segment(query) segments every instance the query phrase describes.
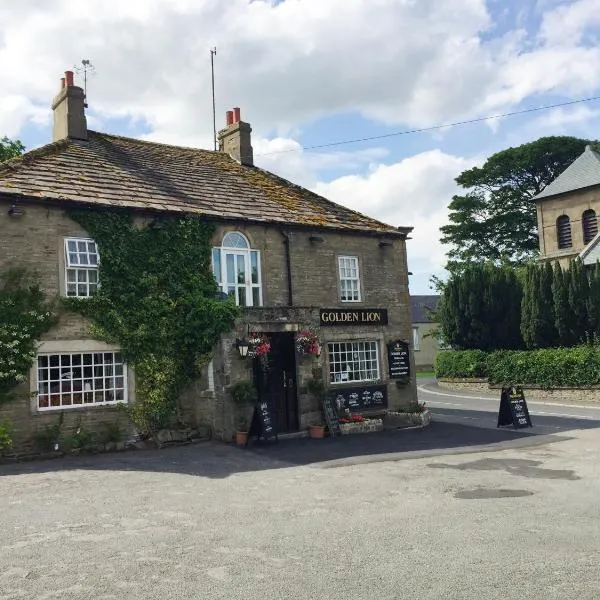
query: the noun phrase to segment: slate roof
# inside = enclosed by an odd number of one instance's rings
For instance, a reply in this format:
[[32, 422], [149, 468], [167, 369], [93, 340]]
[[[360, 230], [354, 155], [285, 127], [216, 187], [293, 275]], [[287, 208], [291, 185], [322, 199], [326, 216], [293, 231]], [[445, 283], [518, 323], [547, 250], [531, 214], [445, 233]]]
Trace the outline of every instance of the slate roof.
[[417, 295], [415, 296], [411, 296], [411, 307], [412, 323], [429, 323], [433, 322], [430, 315], [430, 311], [436, 310], [440, 299], [440, 295]]
[[582, 154], [553, 181], [533, 199], [538, 200], [592, 186], [600, 185], [600, 154], [593, 150], [588, 144]]
[[25, 154], [0, 165], [0, 195], [10, 195], [40, 201], [66, 201], [90, 205], [200, 214], [220, 219], [300, 225], [377, 233], [388, 235], [406, 235], [412, 228], [390, 226], [334, 203], [310, 191], [260, 168], [241, 165], [225, 153], [163, 144], [89, 131], [87, 140], [61, 140]]

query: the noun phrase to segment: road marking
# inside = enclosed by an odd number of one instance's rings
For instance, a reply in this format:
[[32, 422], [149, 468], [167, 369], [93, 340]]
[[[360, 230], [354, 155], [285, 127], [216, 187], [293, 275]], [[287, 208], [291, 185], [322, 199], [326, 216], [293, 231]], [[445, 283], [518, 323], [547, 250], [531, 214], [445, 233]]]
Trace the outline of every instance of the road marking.
[[438, 401], [431, 401], [427, 403], [430, 405], [438, 405], [457, 406], [463, 406], [463, 404], [457, 403], [453, 403]]
[[[429, 394], [453, 398], [460, 398], [470, 400], [483, 400], [493, 402], [498, 402], [499, 398], [484, 397], [476, 396], [462, 396], [459, 394], [453, 394], [431, 390], [423, 386], [417, 386], [418, 390], [423, 392]], [[579, 408], [588, 410], [600, 410], [600, 406], [595, 406], [579, 405], [538, 401], [527, 401], [527, 405], [537, 404], [545, 406], [554, 406], [570, 408]]]
[[588, 416], [568, 414], [562, 413], [556, 413], [537, 411], [531, 411], [531, 415], [540, 415], [572, 418], [576, 419], [593, 420], [597, 420], [597, 418]]

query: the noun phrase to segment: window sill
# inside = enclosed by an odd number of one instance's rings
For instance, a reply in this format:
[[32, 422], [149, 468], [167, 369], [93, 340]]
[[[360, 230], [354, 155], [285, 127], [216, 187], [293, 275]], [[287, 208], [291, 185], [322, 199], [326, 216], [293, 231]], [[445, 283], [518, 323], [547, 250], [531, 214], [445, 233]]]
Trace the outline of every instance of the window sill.
[[110, 401], [112, 402], [96, 403], [78, 404], [58, 406], [41, 407], [37, 406], [34, 407], [34, 412], [41, 413], [62, 411], [65, 410], [98, 409], [108, 407], [115, 407], [119, 405], [127, 405], [128, 401]]

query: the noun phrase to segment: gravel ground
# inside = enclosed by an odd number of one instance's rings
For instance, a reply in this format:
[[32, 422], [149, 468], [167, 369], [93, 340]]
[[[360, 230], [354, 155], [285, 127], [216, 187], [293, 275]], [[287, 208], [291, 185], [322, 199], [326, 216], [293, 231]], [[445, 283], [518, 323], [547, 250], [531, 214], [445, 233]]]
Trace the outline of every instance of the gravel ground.
[[544, 445], [512, 447], [495, 452], [443, 453], [407, 459], [401, 454], [378, 463], [351, 459], [295, 466], [260, 452], [246, 452], [218, 444], [168, 449], [160, 452], [137, 452], [0, 467], [0, 599], [159, 599], [171, 598], [262, 599], [478, 599], [560, 599], [597, 600], [600, 596], [600, 437], [595, 430], [569, 432], [569, 438]]

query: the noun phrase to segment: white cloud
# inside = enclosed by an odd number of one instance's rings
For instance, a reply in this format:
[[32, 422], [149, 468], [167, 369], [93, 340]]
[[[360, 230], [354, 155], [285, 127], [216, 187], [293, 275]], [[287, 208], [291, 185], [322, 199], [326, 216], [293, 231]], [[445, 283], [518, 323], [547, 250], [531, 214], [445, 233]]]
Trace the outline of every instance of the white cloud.
[[[327, 115], [356, 111], [389, 124], [424, 126], [511, 107], [525, 97], [551, 90], [571, 95], [600, 86], [600, 49], [581, 34], [590, 19], [597, 19], [591, 8], [596, 0], [585, 0], [546, 11], [542, 35], [534, 45], [518, 30], [493, 38], [493, 23], [484, 0], [420, 0], [416, 3], [393, 0], [288, 0], [275, 6], [266, 1], [232, 0], [61, 0], [50, 3], [39, 0], [22, 0], [0, 6], [0, 62], [3, 66], [3, 93], [26, 96], [19, 125], [47, 106], [57, 89], [60, 72], [87, 57], [97, 66], [97, 76], [90, 83], [90, 105], [97, 118], [121, 116], [144, 119], [152, 130], [152, 137], [166, 141], [211, 146], [210, 46], [217, 45], [216, 75], [220, 123], [225, 107], [239, 104], [259, 135], [265, 136], [274, 130], [285, 137], [300, 124]], [[572, 36], [558, 36], [560, 20], [565, 21]], [[13, 122], [0, 114], [0, 131]]]
[[393, 164], [379, 164], [365, 175], [344, 176], [329, 183], [318, 183], [313, 189], [318, 193], [348, 207], [395, 226], [413, 226], [412, 240], [408, 243], [409, 266], [411, 270], [438, 272], [445, 263], [445, 249], [439, 242], [439, 227], [447, 222], [447, 206], [458, 188], [454, 180], [462, 171], [481, 161], [472, 158], [468, 159], [443, 153], [439, 149], [415, 155]]

